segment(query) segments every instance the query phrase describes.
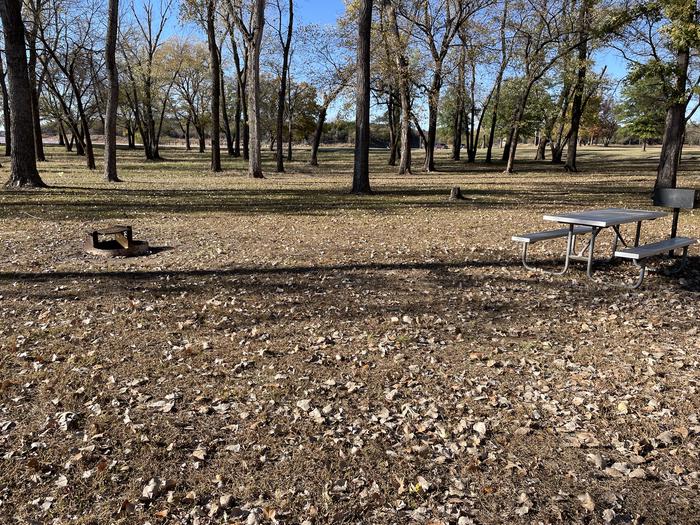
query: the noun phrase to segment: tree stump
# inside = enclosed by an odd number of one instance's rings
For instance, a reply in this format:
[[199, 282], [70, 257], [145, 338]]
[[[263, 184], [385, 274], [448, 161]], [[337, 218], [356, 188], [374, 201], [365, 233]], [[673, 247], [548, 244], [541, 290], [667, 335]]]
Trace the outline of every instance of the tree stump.
[[465, 198], [461, 191], [461, 188], [457, 186], [453, 187], [452, 187], [449, 199], [450, 201], [465, 200]]

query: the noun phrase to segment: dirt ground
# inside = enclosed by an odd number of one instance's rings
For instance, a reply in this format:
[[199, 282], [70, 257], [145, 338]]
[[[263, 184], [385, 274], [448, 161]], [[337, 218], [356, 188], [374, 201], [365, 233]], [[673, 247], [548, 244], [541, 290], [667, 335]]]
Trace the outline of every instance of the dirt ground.
[[[501, 174], [502, 166], [451, 162], [443, 151], [438, 173], [397, 177], [385, 163], [386, 152], [373, 152], [372, 197], [349, 196], [351, 150], [322, 151], [320, 168], [305, 167], [306, 152], [284, 173], [261, 181], [246, 179], [242, 161], [227, 159], [224, 174], [209, 174], [207, 157], [166, 149], [163, 163], [144, 163], [137, 152], [122, 152], [122, 184], [109, 186], [55, 147], [41, 171], [51, 190], [0, 193], [0, 524], [276, 523], [303, 524], [700, 523], [700, 256], [695, 245], [688, 270], [678, 277], [652, 273], [638, 292], [619, 286], [637, 275], [631, 264], [601, 267], [592, 283], [578, 264], [564, 277], [523, 270], [512, 234], [549, 227], [541, 218], [547, 212], [602, 207], [648, 207], [657, 149], [583, 148], [579, 175], [545, 163], [523, 162], [514, 176]], [[86, 230], [123, 221], [156, 249], [149, 257], [107, 260], [85, 255], [81, 247]], [[700, 188], [700, 150], [688, 150], [679, 185]], [[563, 252], [563, 241], [535, 246], [536, 259], [554, 262]], [[700, 212], [681, 216], [681, 234], [700, 238]], [[645, 224], [643, 241], [669, 235], [669, 219]], [[453, 185], [462, 187], [466, 201], [446, 200]]]

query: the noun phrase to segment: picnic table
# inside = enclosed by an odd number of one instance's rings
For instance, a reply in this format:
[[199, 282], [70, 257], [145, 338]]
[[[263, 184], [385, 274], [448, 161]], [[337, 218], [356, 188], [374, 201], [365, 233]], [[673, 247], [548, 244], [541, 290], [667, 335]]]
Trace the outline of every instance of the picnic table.
[[[618, 242], [628, 248], [628, 244], [620, 230], [621, 225], [637, 223], [633, 247], [638, 247], [640, 240], [643, 222], [654, 220], [668, 215], [666, 212], [617, 208], [607, 208], [570, 213], [566, 212], [554, 215], [544, 215], [543, 220], [557, 222], [568, 226], [568, 239], [563, 274], [568, 270], [570, 260], [581, 260], [587, 262], [587, 276], [592, 279], [596, 238], [603, 229], [611, 228], [614, 233], [612, 255], [607, 261], [614, 260]], [[576, 231], [591, 234], [587, 244], [581, 252], [575, 254], [575, 247], [574, 243]], [[576, 230], [576, 226], [585, 228]], [[587, 252], [587, 256], [582, 255]]]
[[[592, 279], [596, 239], [602, 230], [610, 228], [614, 231], [612, 254], [608, 262], [617, 258], [630, 260], [639, 270], [639, 275], [635, 283], [628, 288], [637, 289], [643, 282], [648, 260], [667, 254], [669, 259], [677, 261], [674, 251], [681, 251], [680, 264], [675, 270], [664, 269], [667, 274], [680, 272], [687, 262], [689, 247], [697, 243], [697, 239], [677, 236], [680, 210], [700, 208], [700, 192], [693, 189], [681, 188], [663, 188], [655, 190], [653, 197], [653, 205], [673, 209], [673, 217], [670, 237], [662, 240], [640, 245], [641, 232], [643, 223], [665, 217], [670, 214], [661, 211], [615, 208], [596, 209], [583, 211], [544, 215], [544, 220], [555, 222], [565, 226], [564, 228], [517, 235], [512, 236], [512, 240], [522, 244], [522, 265], [529, 270], [539, 270], [552, 274], [561, 275], [567, 272], [571, 259], [587, 262], [587, 276]], [[535, 268], [527, 261], [529, 244], [567, 237], [564, 266], [561, 271], [551, 271]], [[633, 245], [628, 244], [621, 232], [621, 225], [637, 223]], [[580, 251], [576, 253], [576, 242], [578, 236], [588, 236], [587, 242]], [[617, 250], [618, 243], [623, 244], [624, 248]]]

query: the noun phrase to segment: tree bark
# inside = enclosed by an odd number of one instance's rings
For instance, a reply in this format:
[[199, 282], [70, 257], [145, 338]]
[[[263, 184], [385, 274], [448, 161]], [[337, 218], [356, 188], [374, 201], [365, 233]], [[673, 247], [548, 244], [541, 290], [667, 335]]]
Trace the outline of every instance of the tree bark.
[[490, 164], [492, 161], [492, 152], [496, 126], [497, 122], [497, 114], [500, 102], [500, 95], [503, 78], [509, 57], [508, 53], [506, 35], [505, 31], [508, 13], [508, 0], [505, 0], [502, 13], [500, 27], [501, 60], [493, 91], [493, 107], [486, 153], [485, 162]]
[[461, 160], [462, 133], [464, 122], [464, 113], [463, 108], [458, 108], [453, 117], [453, 131], [452, 146], [451, 159], [457, 161]]
[[33, 115], [26, 57], [25, 30], [22, 18], [22, 0], [0, 0], [0, 17], [2, 21], [5, 40], [5, 47], [9, 88], [9, 103], [11, 114], [11, 123], [10, 130], [13, 141], [11, 156], [10, 178], [5, 185], [9, 187], [46, 187], [38, 173], [36, 163], [33, 127]]
[[261, 150], [260, 107], [260, 56], [262, 39], [264, 27], [264, 20], [265, 0], [255, 0], [252, 15], [252, 26], [250, 32], [251, 37], [249, 41], [247, 50], [248, 56], [247, 60], [248, 106], [249, 136], [249, 176], [253, 178], [264, 178], [262, 169]]
[[435, 172], [434, 154], [436, 138], [440, 91], [442, 85], [441, 64], [435, 66], [435, 70], [428, 95], [428, 105], [429, 109], [426, 151], [424, 166], [426, 172]]
[[236, 157], [241, 157], [241, 92], [240, 83], [237, 82], [236, 91], [236, 97], [234, 129], [235, 136], [233, 156]]
[[577, 47], [578, 55], [577, 57], [579, 62], [573, 100], [572, 101], [570, 135], [568, 145], [566, 162], [563, 168], [568, 172], [577, 172], [576, 160], [578, 143], [578, 136], [583, 109], [583, 94], [587, 70], [586, 63], [588, 56], [587, 22], [588, 18], [588, 0], [581, 0], [581, 4], [579, 9], [578, 30], [578, 36], [580, 41]]
[[206, 149], [206, 136], [205, 131], [201, 125], [195, 123], [195, 129], [198, 135], [198, 143], [199, 153], [204, 153]]
[[110, 182], [119, 182], [117, 170], [117, 154], [116, 145], [117, 123], [117, 113], [119, 94], [119, 85], [118, 70], [116, 62], [116, 45], [118, 28], [119, 0], [109, 0], [108, 15], [108, 27], [105, 46], [105, 56], [109, 86], [107, 100], [107, 109], [105, 117], [104, 172], [105, 179]]
[[513, 120], [513, 123], [511, 131], [511, 136], [508, 147], [507, 165], [505, 171], [507, 173], [513, 173], [514, 169], [515, 155], [519, 138], [520, 124], [524, 116], [526, 106], [529, 95], [535, 80], [530, 79], [527, 83], [525, 88], [518, 102]]
[[227, 154], [230, 156], [234, 156], [234, 152], [233, 141], [229, 118], [228, 112], [226, 92], [225, 79], [223, 68], [221, 61], [221, 53], [219, 53], [221, 80], [221, 102], [222, 116], [227, 149]]
[[220, 94], [221, 78], [219, 52], [217, 47], [215, 25], [216, 8], [214, 4], [215, 0], [207, 0], [207, 35], [210, 58], [211, 88], [211, 119], [212, 123], [211, 138], [211, 172], [222, 172], [220, 150], [220, 107], [221, 93]]
[[[37, 43], [39, 23], [39, 12], [35, 11], [32, 15], [33, 16], [32, 27], [26, 37], [28, 49], [28, 75], [32, 113], [32, 122], [36, 156], [37, 160], [42, 162], [46, 160], [44, 151], [40, 117], [39, 94], [38, 91], [36, 66], [37, 68]], [[39, 2], [35, 7], [37, 10], [42, 9]]]
[[497, 116], [500, 99], [500, 94], [504, 70], [499, 70], [495, 85], [495, 92], [493, 100], [494, 101], [489, 132], [485, 162], [490, 164], [492, 161], [492, 152], [497, 120]]
[[[292, 39], [294, 11], [293, 8], [293, 0], [288, 0], [289, 9], [287, 30], [285, 40], [282, 37], [280, 26], [280, 42], [282, 46], [282, 65], [278, 95], [278, 99], [276, 121], [276, 172], [284, 172], [284, 166], [283, 149], [284, 145], [283, 138], [284, 116], [285, 103], [287, 95], [287, 87], [289, 63], [289, 57]], [[280, 10], [280, 19], [281, 17], [281, 8]]]
[[5, 134], [5, 156], [11, 156], [11, 150], [12, 138], [11, 131], [11, 119], [9, 101], [9, 95], [7, 87], [6, 76], [2, 55], [0, 52], [0, 86], [2, 94], [3, 110], [3, 119]]
[[465, 116], [466, 94], [465, 88], [466, 74], [466, 46], [462, 46], [460, 50], [460, 54], [458, 62], [457, 81], [459, 84], [457, 88], [457, 105], [453, 117], [453, 133], [451, 158], [456, 161], [461, 160], [462, 132], [464, 128], [467, 124]]
[[397, 132], [397, 117], [395, 109], [394, 96], [394, 92], [393, 87], [389, 87], [387, 103], [387, 114], [389, 137], [389, 156], [386, 164], [390, 166], [395, 166], [399, 145], [398, 141], [399, 135]]
[[355, 194], [364, 194], [371, 193], [369, 174], [370, 124], [370, 51], [372, 8], [372, 0], [360, 0], [359, 8], [357, 54], [356, 93], [356, 112], [355, 135], [354, 166], [352, 187], [351, 191]]
[[318, 166], [318, 161], [317, 157], [323, 131], [323, 127], [325, 123], [327, 112], [327, 107], [323, 106], [320, 111], [318, 117], [317, 122], [312, 141], [311, 154], [309, 164], [312, 166]]
[[[680, 163], [683, 144], [685, 135], [686, 119], [686, 111], [688, 100], [686, 93], [690, 58], [690, 48], [684, 47], [677, 51], [676, 58], [676, 72], [675, 101], [667, 110], [663, 140], [655, 184], [655, 188], [676, 188], [677, 174]], [[644, 146], [646, 150], [646, 140]]]
[[395, 2], [388, 2], [388, 13], [390, 28], [392, 34], [395, 59], [399, 75], [398, 83], [401, 108], [400, 151], [399, 170], [399, 174], [411, 174], [411, 108], [408, 63], [401, 41], [396, 11]]
[[546, 158], [546, 147], [549, 141], [546, 137], [541, 137], [537, 146], [536, 154], [534, 160], [539, 161], [544, 161]]
[[293, 114], [292, 91], [291, 80], [288, 84], [288, 99], [287, 103], [288, 111], [288, 117], [287, 121], [288, 129], [287, 154], [287, 161], [292, 163], [293, 157]]

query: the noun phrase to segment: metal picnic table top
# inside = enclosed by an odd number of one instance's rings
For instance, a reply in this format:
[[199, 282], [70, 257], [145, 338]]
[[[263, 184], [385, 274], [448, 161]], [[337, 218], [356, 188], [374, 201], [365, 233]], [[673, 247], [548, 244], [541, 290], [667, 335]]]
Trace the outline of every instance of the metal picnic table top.
[[655, 219], [667, 216], [666, 212], [615, 208], [609, 208], [605, 209], [591, 210], [576, 212], [566, 212], [554, 215], [544, 215], [544, 220], [566, 224], [570, 224], [588, 226], [599, 228], [604, 228]]

